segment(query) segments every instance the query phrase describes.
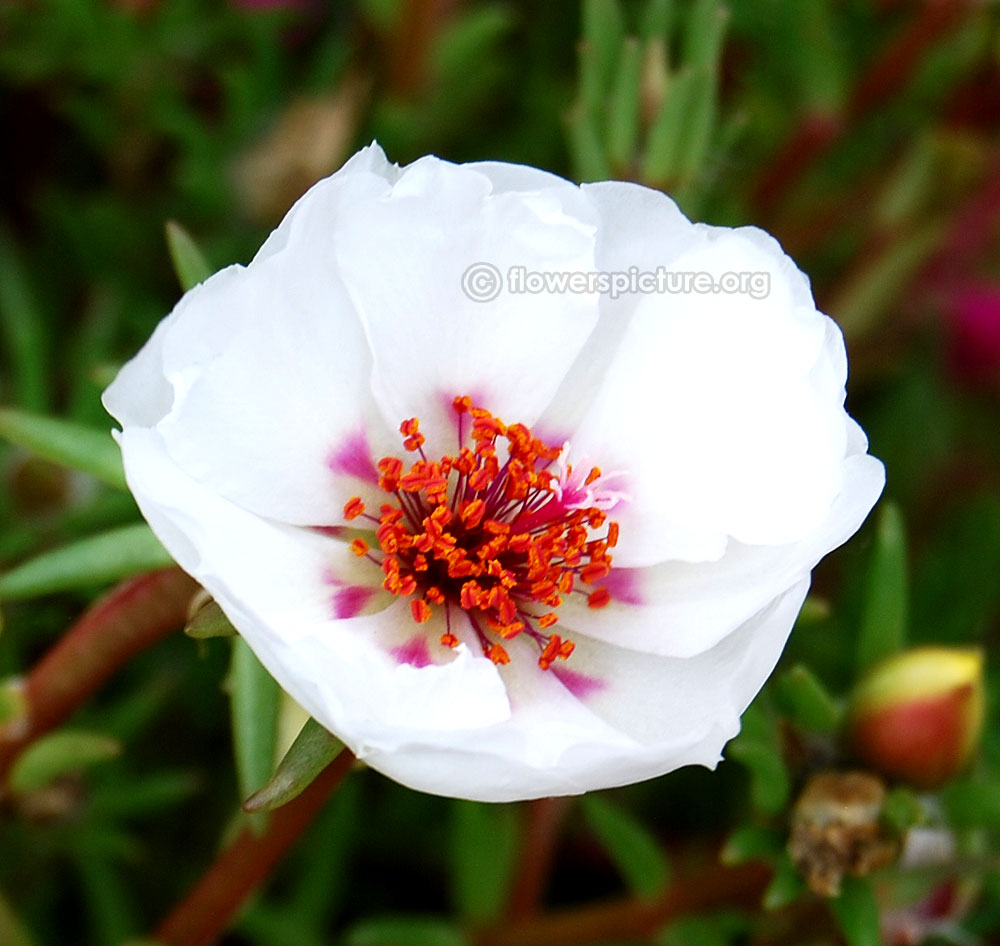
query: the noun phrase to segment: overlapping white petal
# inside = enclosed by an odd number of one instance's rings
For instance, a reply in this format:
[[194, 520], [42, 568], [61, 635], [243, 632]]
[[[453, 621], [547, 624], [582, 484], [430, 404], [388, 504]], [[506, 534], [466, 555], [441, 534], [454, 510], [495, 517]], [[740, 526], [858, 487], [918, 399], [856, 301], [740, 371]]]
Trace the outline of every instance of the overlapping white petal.
[[[415, 789], [479, 799], [504, 800], [583, 791], [650, 777], [688, 763], [713, 764], [781, 652], [817, 560], [856, 531], [882, 489], [883, 471], [843, 408], [846, 363], [840, 331], [814, 308], [807, 281], [766, 233], [693, 226], [664, 195], [623, 183], [577, 187], [540, 170], [493, 163], [457, 166], [428, 157], [400, 170], [372, 145], [301, 199], [247, 267], [230, 267], [187, 295], [105, 394], [105, 404], [119, 422], [127, 478], [145, 516], [177, 561], [211, 592], [274, 676], [303, 706], [369, 764]], [[459, 647], [442, 647], [443, 609], [418, 626], [406, 601], [381, 590], [381, 570], [350, 552], [344, 534], [311, 526], [344, 526], [343, 504], [355, 494], [378, 507], [373, 464], [384, 455], [401, 455], [398, 424], [418, 415], [433, 457], [458, 449], [452, 398], [464, 394], [507, 421], [532, 424], [552, 442], [571, 441], [570, 460], [623, 474], [613, 482], [630, 496], [611, 514], [622, 526], [606, 609], [567, 602], [556, 630], [577, 642], [571, 659], [546, 672], [537, 667], [538, 648], [523, 636], [508, 643], [512, 663], [500, 668], [484, 657], [461, 608], [451, 609]], [[745, 293], [510, 293], [506, 281], [494, 301], [478, 302], [463, 290], [462, 275], [476, 263], [550, 273], [668, 269], [712, 273], [767, 272], [771, 291], [765, 299]]]

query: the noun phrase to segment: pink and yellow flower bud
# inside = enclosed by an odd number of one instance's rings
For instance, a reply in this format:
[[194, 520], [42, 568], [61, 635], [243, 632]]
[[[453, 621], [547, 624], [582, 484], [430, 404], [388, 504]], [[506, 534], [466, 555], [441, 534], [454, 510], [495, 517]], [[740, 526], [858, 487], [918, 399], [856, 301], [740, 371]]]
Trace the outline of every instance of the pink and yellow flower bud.
[[924, 647], [896, 654], [876, 666], [861, 681], [852, 695], [847, 722], [847, 737], [857, 757], [878, 772], [930, 789], [948, 781], [966, 765], [979, 741], [983, 719], [983, 657], [979, 650], [937, 647]]

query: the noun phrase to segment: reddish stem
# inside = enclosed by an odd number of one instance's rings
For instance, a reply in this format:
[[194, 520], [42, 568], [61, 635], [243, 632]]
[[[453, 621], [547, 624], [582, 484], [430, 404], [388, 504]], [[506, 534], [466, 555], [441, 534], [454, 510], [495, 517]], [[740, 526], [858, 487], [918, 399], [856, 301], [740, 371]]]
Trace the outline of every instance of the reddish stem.
[[538, 799], [527, 803], [523, 839], [516, 882], [510, 898], [508, 916], [515, 920], [526, 918], [536, 913], [544, 895], [553, 860], [561, 826], [572, 802], [569, 797]]
[[916, 282], [916, 294], [921, 296], [929, 289], [949, 288], [951, 284], [966, 278], [979, 259], [988, 249], [1000, 228], [1000, 156], [996, 156], [985, 174], [981, 186], [965, 200], [953, 217], [937, 251], [921, 272]]
[[473, 938], [474, 946], [583, 946], [604, 942], [643, 939], [653, 935], [668, 922], [683, 915], [704, 912], [724, 905], [757, 904], [770, 878], [770, 869], [762, 863], [748, 863], [735, 867], [714, 866], [697, 875], [675, 882], [662, 898], [651, 900], [629, 898], [576, 908], [568, 908], [482, 932]]
[[407, 100], [416, 99], [423, 93], [428, 81], [434, 45], [442, 29], [450, 20], [461, 0], [406, 0], [397, 33], [394, 39], [394, 53], [391, 57], [390, 87], [395, 94]]
[[767, 171], [756, 187], [752, 199], [757, 207], [766, 207], [780, 203], [814, 161], [836, 143], [852, 123], [892, 98], [906, 83], [928, 49], [938, 44], [969, 8], [969, 0], [927, 0], [919, 14], [896, 36], [892, 39], [858, 82], [842, 114], [806, 116], [798, 131], [775, 158], [769, 162]]
[[163, 946], [211, 946], [223, 932], [245, 901], [267, 879], [274, 868], [318, 814], [351, 767], [355, 757], [345, 750], [295, 800], [271, 814], [266, 831], [259, 836], [246, 827], [236, 839], [216, 860], [194, 888], [163, 921], [155, 934], [154, 940]]
[[179, 569], [171, 568], [146, 574], [121, 583], [86, 611], [28, 675], [24, 686], [25, 713], [0, 729], [0, 785], [15, 757], [28, 743], [59, 724], [84, 702], [114, 673], [132, 657], [183, 625], [190, 600], [198, 585]]

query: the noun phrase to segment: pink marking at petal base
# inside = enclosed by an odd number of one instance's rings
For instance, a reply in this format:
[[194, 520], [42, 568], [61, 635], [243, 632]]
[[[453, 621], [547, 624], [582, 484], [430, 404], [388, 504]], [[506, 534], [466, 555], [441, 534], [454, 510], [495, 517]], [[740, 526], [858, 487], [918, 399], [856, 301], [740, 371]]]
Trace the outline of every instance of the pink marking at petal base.
[[612, 567], [611, 572], [603, 579], [595, 583], [595, 587], [606, 587], [612, 600], [628, 604], [637, 605], [643, 604], [644, 600], [641, 589], [640, 569], [618, 568]]
[[577, 698], [583, 700], [605, 688], [604, 681], [565, 667], [552, 666], [549, 671], [554, 674], [561, 683]]
[[339, 588], [331, 597], [335, 619], [351, 618], [357, 616], [376, 592], [377, 590], [369, 587], [352, 585]]
[[350, 475], [377, 485], [379, 477], [378, 473], [365, 432], [360, 430], [350, 436], [342, 443], [333, 450], [327, 460], [328, 467], [333, 473]]
[[[320, 525], [322, 526], [313, 526], [309, 527], [310, 531], [332, 538], [343, 538], [349, 533], [355, 531], [346, 527], [338, 526]], [[334, 580], [332, 583], [336, 583]]]
[[421, 668], [432, 663], [426, 638], [418, 634], [401, 646], [393, 648], [390, 653], [399, 663]]

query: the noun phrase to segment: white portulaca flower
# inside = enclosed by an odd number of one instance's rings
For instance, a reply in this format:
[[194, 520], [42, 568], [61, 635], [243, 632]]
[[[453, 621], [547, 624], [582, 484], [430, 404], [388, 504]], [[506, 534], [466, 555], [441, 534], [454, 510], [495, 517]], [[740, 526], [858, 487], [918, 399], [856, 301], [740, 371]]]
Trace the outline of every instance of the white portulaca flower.
[[712, 766], [780, 654], [819, 558], [854, 534], [883, 489], [883, 469], [843, 407], [846, 363], [841, 332], [814, 305], [807, 279], [765, 232], [691, 224], [662, 193], [618, 181], [579, 187], [536, 169], [497, 163], [454, 165], [430, 156], [399, 169], [372, 145], [302, 197], [248, 266], [230, 266], [188, 293], [106, 392], [105, 404], [119, 422], [126, 475], [143, 513], [177, 561], [206, 587], [280, 684], [366, 763], [407, 785], [433, 793], [485, 800], [513, 800], [621, 785], [694, 763]]

